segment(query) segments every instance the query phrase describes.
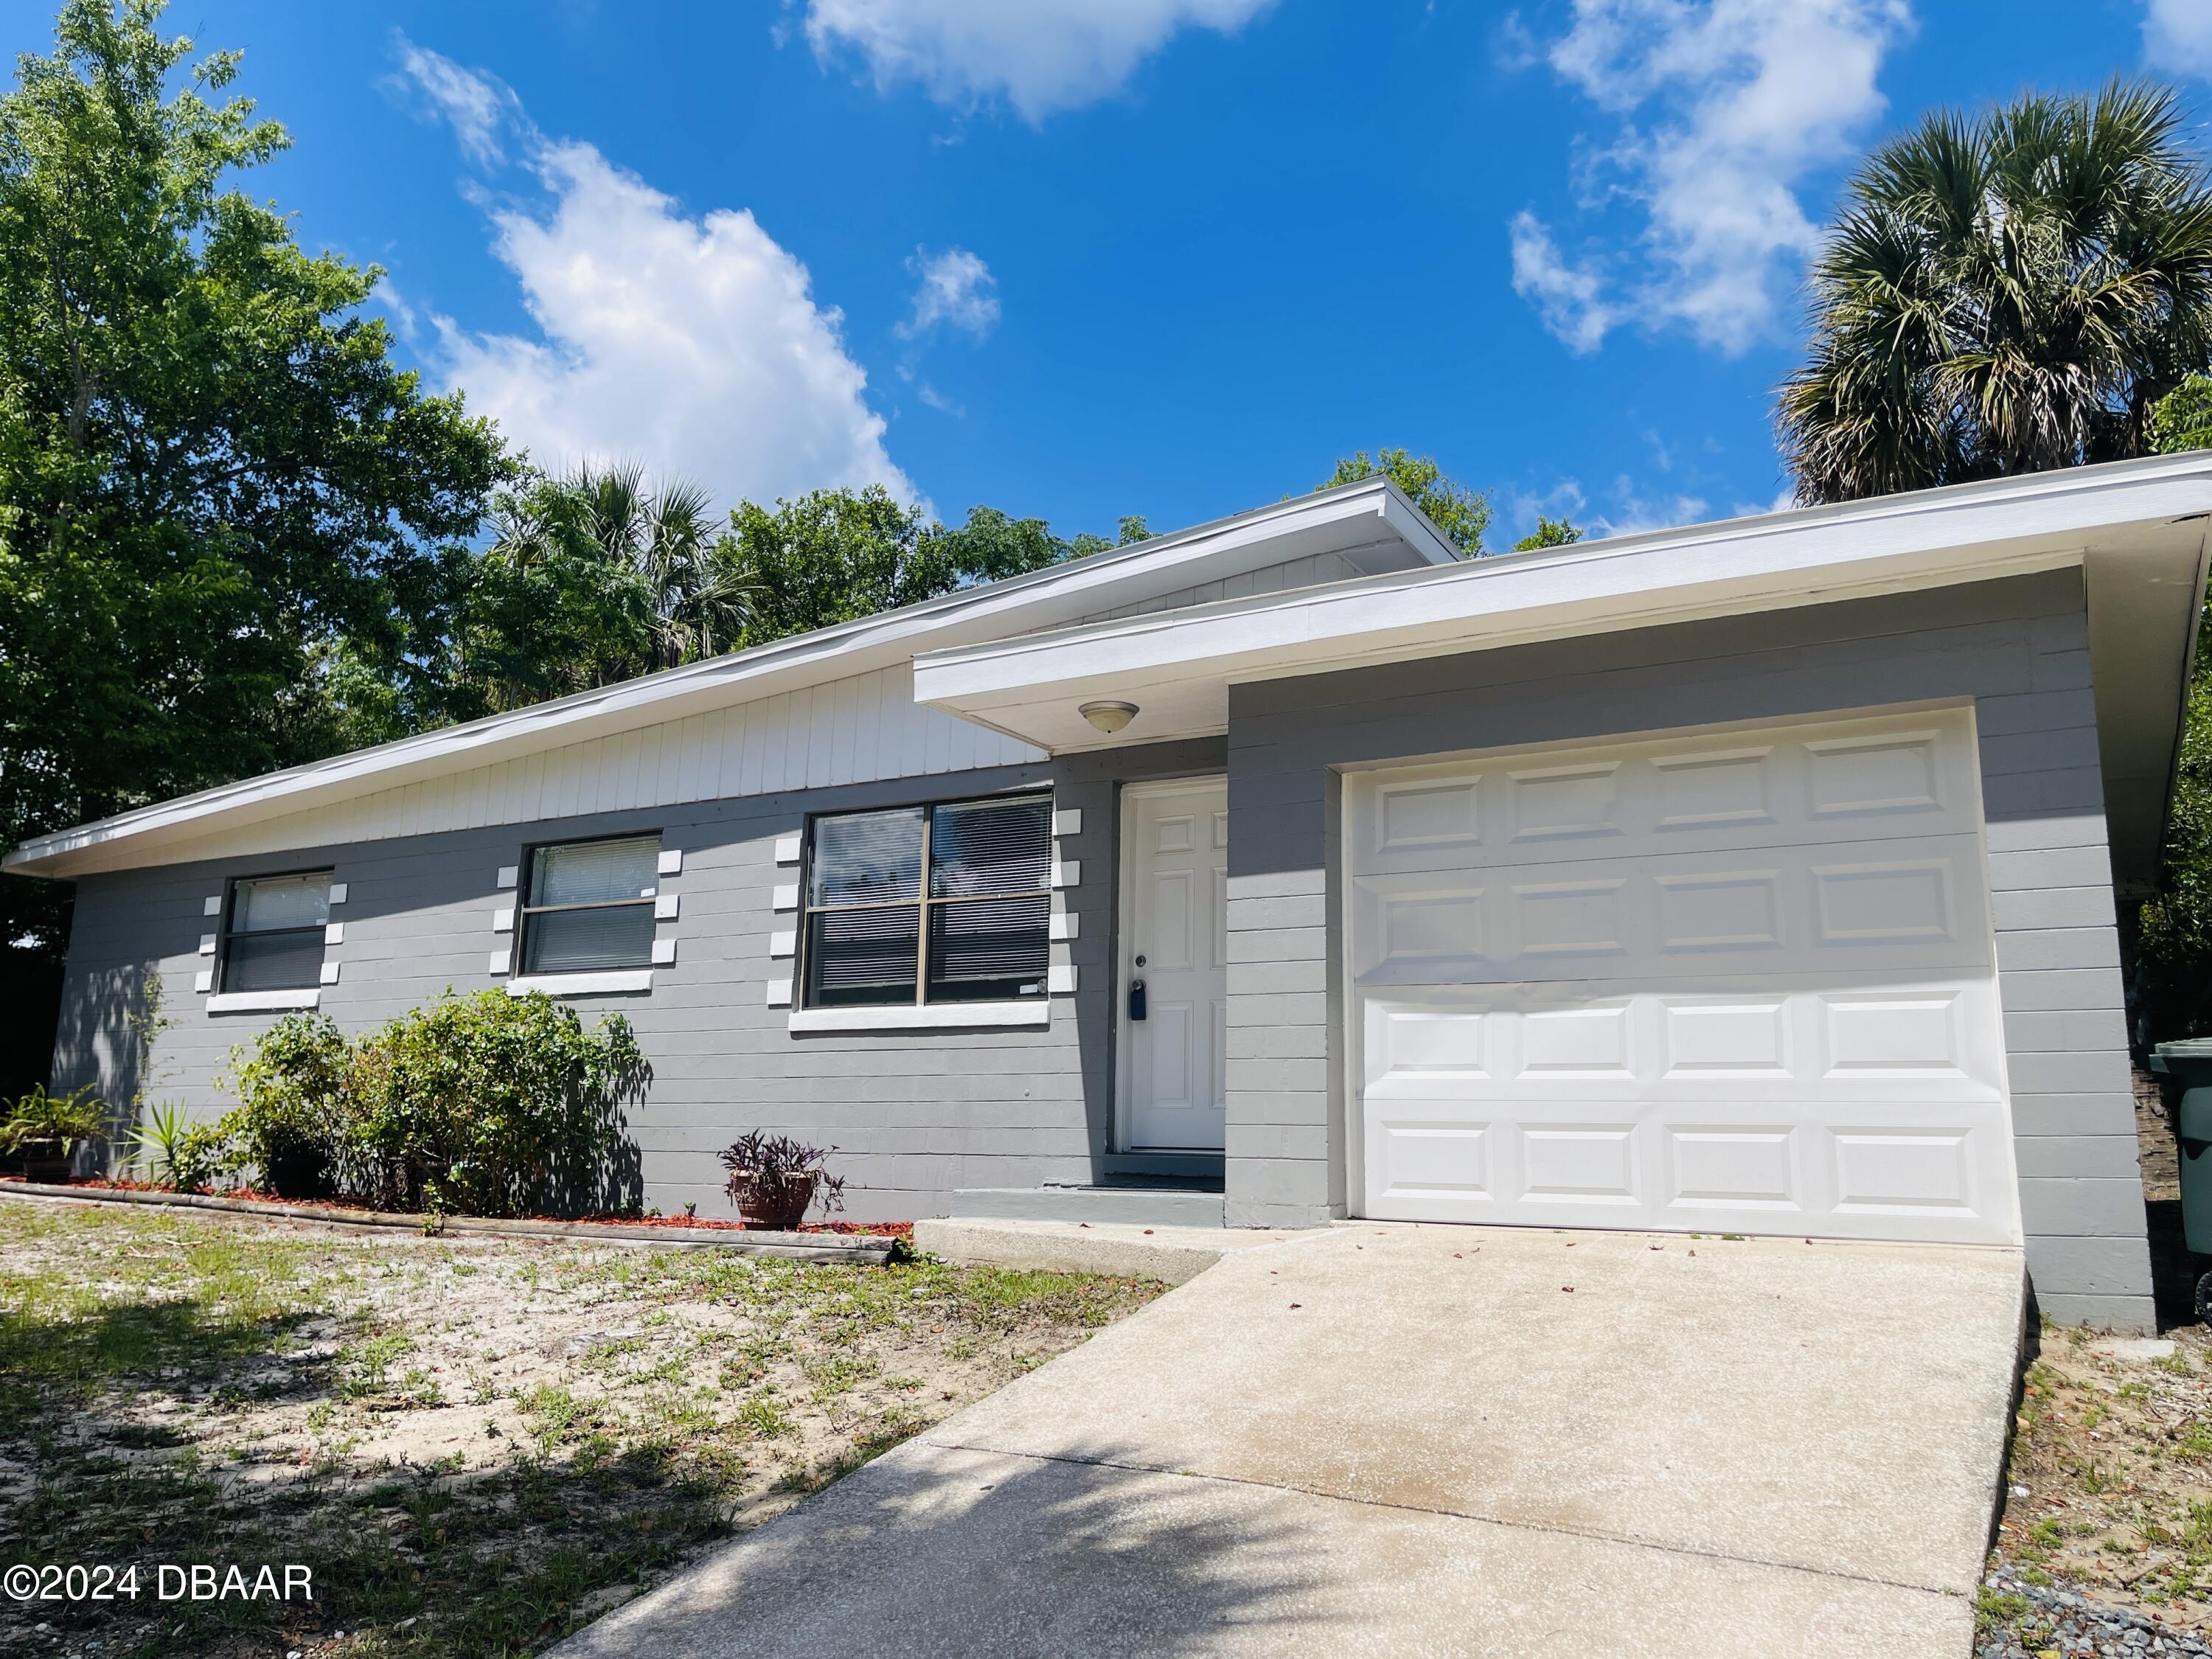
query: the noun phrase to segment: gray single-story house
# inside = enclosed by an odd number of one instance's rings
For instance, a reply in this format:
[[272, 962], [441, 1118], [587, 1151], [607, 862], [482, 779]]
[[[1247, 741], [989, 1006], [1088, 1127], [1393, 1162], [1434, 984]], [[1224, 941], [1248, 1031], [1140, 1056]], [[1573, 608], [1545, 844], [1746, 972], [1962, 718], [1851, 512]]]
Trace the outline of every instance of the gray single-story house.
[[286, 1010], [317, 1006], [359, 1028], [453, 989], [532, 988], [630, 1018], [658, 1073], [633, 1126], [651, 1203], [727, 1214], [715, 1151], [756, 1126], [836, 1146], [855, 1216], [1018, 1213], [1301, 1226], [1346, 1217], [2023, 1244], [2040, 1305], [2056, 1318], [2146, 1326], [2151, 1297], [2114, 903], [2154, 878], [2205, 583], [2212, 455], [2105, 465], [1464, 562], [1401, 492], [1380, 479], [1340, 488], [834, 629], [172, 801], [27, 842], [6, 856], [10, 872], [77, 884], [55, 1079], [129, 1098], [135, 1056], [123, 1019], [149, 965], [167, 986], [163, 1092], [215, 1112], [226, 1055]]

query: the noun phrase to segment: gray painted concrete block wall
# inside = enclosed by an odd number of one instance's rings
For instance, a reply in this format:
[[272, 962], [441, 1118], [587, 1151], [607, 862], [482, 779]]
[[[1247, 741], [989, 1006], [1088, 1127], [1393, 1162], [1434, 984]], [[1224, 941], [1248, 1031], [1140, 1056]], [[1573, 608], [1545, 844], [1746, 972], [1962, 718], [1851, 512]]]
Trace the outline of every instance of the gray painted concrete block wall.
[[1231, 823], [1227, 1200], [1231, 1224], [1304, 1224], [1346, 1213], [1343, 1085], [1332, 1060], [1340, 1029], [1340, 919], [1331, 908], [1339, 769], [1494, 747], [1966, 697], [1976, 706], [1998, 964], [2027, 1257], [2042, 1309], [2058, 1320], [2148, 1328], [2149, 1278], [2081, 583], [2066, 572], [1232, 687], [1229, 759]]
[[[499, 987], [487, 958], [512, 937], [493, 932], [494, 911], [515, 899], [495, 878], [531, 843], [653, 829], [685, 860], [662, 890], [680, 895], [678, 918], [659, 929], [678, 950], [647, 995], [570, 998], [586, 1018], [618, 1010], [635, 1026], [657, 1074], [647, 1103], [630, 1115], [652, 1204], [727, 1215], [716, 1151], [755, 1126], [838, 1147], [854, 1218], [908, 1218], [942, 1212], [951, 1189], [1097, 1179], [1111, 1125], [1116, 781], [1222, 769], [1220, 741], [1073, 757], [1047, 764], [702, 803], [182, 865], [88, 878], [79, 884], [54, 1074], [58, 1087], [92, 1082], [109, 1101], [129, 1101], [139, 1079], [125, 1021], [149, 965], [161, 971], [168, 1012], [179, 1021], [157, 1048], [147, 1095], [213, 1115], [235, 1103], [219, 1079], [231, 1052], [281, 1016], [210, 1013], [193, 988], [206, 898], [231, 877], [327, 866], [348, 886], [343, 942], [325, 951], [340, 971], [321, 1006], [349, 1030], [372, 1026], [441, 994]], [[772, 909], [772, 888], [797, 876], [775, 862], [774, 841], [799, 831], [807, 814], [976, 794], [1050, 782], [1056, 807], [1082, 809], [1082, 830], [1060, 849], [1081, 864], [1081, 884], [1062, 895], [1079, 935], [1053, 952], [1078, 969], [1078, 991], [1058, 999], [1048, 1029], [793, 1035], [765, 988], [793, 965], [769, 956], [769, 933], [795, 922]]]

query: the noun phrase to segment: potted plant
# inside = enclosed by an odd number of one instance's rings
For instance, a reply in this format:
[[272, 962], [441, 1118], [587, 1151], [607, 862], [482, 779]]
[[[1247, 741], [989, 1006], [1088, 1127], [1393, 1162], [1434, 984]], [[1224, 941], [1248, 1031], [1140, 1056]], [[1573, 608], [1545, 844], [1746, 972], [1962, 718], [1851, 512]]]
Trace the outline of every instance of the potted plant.
[[789, 1137], [769, 1135], [757, 1129], [724, 1151], [720, 1157], [730, 1173], [726, 1189], [747, 1228], [786, 1231], [796, 1228], [818, 1198], [825, 1215], [841, 1208], [844, 1177], [830, 1174], [823, 1165], [827, 1156], [836, 1150], [811, 1147]]
[[82, 1143], [101, 1137], [106, 1126], [105, 1103], [93, 1097], [89, 1085], [62, 1096], [51, 1096], [40, 1084], [14, 1103], [0, 1123], [0, 1158], [20, 1164], [27, 1180], [58, 1183], [70, 1178], [75, 1152]]

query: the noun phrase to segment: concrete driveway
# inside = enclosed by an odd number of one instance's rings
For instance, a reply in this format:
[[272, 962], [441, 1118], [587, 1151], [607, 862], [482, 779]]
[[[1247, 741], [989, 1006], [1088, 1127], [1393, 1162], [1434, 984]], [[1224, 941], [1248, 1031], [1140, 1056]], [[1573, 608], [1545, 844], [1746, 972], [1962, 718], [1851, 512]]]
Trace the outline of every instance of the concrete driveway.
[[1965, 1658], [2004, 1441], [2023, 1306], [2023, 1264], [2015, 1250], [1361, 1224], [1229, 1257], [1150, 1307], [878, 1462], [562, 1645], [559, 1656], [1147, 1655], [1170, 1652], [1495, 1655], [1519, 1659], [1778, 1659], [1786, 1655]]

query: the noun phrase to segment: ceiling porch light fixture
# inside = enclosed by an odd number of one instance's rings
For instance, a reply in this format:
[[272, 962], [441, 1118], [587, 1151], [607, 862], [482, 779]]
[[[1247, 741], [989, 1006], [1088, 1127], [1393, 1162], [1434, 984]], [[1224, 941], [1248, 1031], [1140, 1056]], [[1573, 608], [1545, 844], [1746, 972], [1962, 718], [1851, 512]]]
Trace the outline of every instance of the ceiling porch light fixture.
[[1102, 701], [1079, 705], [1079, 712], [1086, 721], [1101, 732], [1111, 735], [1126, 728], [1139, 711], [1136, 705], [1124, 701]]

